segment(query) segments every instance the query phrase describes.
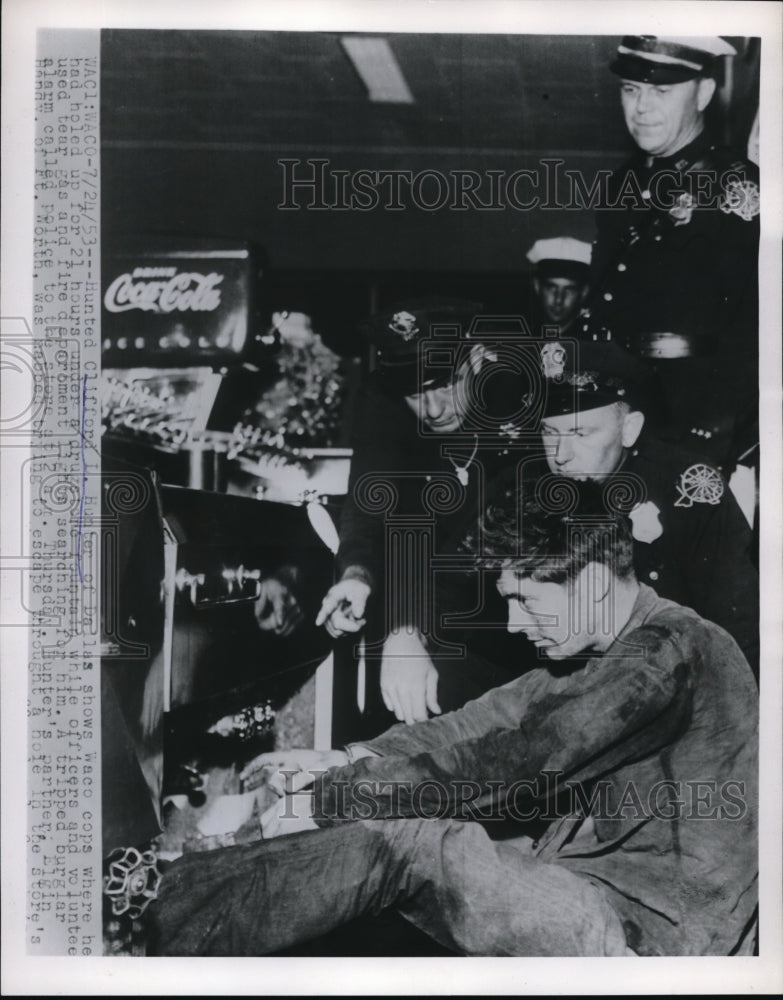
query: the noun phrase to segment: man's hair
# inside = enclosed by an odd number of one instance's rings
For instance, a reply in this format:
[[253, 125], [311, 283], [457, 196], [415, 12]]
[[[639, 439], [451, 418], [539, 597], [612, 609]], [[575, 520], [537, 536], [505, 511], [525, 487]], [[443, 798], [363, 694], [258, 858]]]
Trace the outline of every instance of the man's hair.
[[520, 577], [529, 577], [540, 582], [564, 583], [573, 580], [591, 562], [605, 564], [618, 579], [632, 579], [634, 575], [631, 526], [623, 511], [623, 498], [609, 479], [605, 484], [568, 480], [558, 476], [544, 476], [533, 486], [525, 486], [516, 493], [509, 506], [489, 508], [482, 523], [483, 561], [494, 568], [510, 569]]

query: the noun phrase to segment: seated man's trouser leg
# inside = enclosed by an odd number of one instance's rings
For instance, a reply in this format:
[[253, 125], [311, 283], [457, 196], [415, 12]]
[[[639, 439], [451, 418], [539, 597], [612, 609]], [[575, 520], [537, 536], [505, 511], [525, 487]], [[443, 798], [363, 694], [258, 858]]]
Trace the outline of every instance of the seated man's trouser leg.
[[510, 841], [492, 842], [480, 824], [450, 820], [407, 819], [355, 822], [245, 846], [189, 855], [174, 863], [164, 876], [158, 900], [151, 908], [154, 951], [159, 954], [246, 955], [269, 954], [323, 934], [352, 919], [394, 906], [412, 923], [454, 952], [473, 955], [568, 956], [627, 955], [621, 923], [599, 886], [556, 865], [541, 862]]

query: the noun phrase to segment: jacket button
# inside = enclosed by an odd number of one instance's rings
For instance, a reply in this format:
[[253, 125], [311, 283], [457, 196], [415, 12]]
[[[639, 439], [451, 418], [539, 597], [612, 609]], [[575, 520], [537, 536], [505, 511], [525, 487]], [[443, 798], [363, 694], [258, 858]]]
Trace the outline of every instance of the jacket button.
[[657, 571], [653, 570], [649, 572], [649, 579], [656, 581], [659, 579], [659, 574]]
[[608, 302], [613, 300], [613, 294], [609, 292], [605, 292], [603, 296], [604, 300]]
[[621, 262], [622, 263], [618, 263], [617, 268], [618, 272], [623, 272], [627, 270], [627, 268], [625, 264]]

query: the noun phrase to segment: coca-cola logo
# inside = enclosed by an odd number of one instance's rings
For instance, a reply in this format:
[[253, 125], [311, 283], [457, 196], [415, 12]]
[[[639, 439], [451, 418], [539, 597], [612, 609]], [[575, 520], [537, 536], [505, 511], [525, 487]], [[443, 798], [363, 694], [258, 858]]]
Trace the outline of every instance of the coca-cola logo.
[[104, 306], [109, 311], [115, 313], [136, 309], [158, 313], [187, 312], [209, 312], [217, 309], [221, 301], [221, 290], [217, 287], [223, 280], [223, 275], [213, 272], [206, 274], [190, 271], [178, 273], [176, 267], [163, 268], [135, 268], [132, 273], [123, 273], [111, 282], [104, 295]]

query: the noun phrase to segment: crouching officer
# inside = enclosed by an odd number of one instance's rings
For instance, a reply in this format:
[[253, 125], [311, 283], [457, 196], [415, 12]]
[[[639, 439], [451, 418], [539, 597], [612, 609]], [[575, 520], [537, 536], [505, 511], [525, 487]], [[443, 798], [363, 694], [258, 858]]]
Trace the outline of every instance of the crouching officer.
[[663, 444], [644, 429], [649, 384], [647, 366], [614, 343], [566, 340], [549, 342], [541, 346], [541, 363], [545, 386], [541, 435], [547, 463], [537, 471], [575, 480], [604, 479], [607, 498], [625, 505], [633, 525], [636, 576], [662, 596], [692, 608], [704, 617], [722, 626], [735, 638], [758, 678], [759, 640], [758, 574], [752, 559], [752, 538], [750, 528], [722, 474], [712, 465], [695, 454]]
[[[511, 459], [511, 430], [504, 436], [505, 418], [520, 411], [520, 378], [525, 376], [516, 351], [498, 345], [495, 331], [482, 329], [479, 303], [453, 299], [409, 299], [366, 320], [361, 329], [372, 348], [375, 367], [363, 386], [354, 420], [353, 455], [349, 486], [340, 526], [340, 545], [337, 556], [339, 580], [325, 596], [317, 621], [335, 638], [363, 631], [368, 651], [365, 722], [379, 731], [390, 721], [383, 708], [408, 724], [456, 707], [510, 676], [494, 674], [492, 665], [469, 660], [461, 654], [463, 635], [442, 625], [438, 592], [448, 590], [448, 608], [470, 609], [475, 601], [476, 575], [433, 569], [437, 556], [465, 561], [459, 546], [466, 534], [475, 536], [486, 505], [486, 486]], [[499, 623], [492, 640], [498, 648], [518, 645], [503, 626], [503, 605], [493, 590], [488, 599], [497, 605], [491, 613]], [[376, 688], [384, 705], [372, 705]], [[368, 721], [376, 708], [377, 725]]]

